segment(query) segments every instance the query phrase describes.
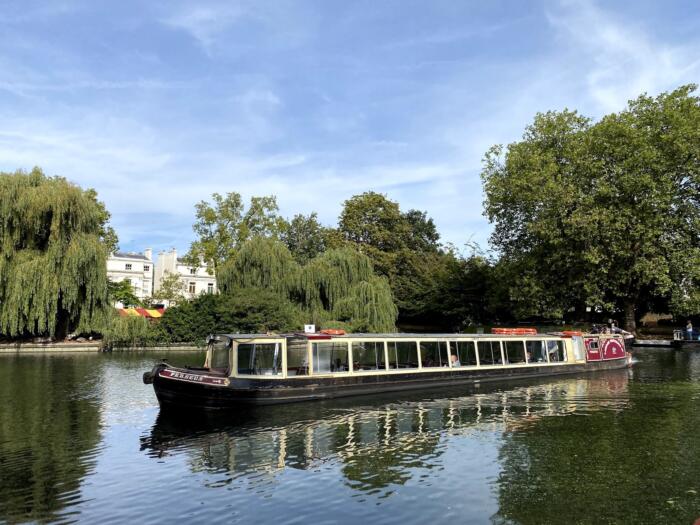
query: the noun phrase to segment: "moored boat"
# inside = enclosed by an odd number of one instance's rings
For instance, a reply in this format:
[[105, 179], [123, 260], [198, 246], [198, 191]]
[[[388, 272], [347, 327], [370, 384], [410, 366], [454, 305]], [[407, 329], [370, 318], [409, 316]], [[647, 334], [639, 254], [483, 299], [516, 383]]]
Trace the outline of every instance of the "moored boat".
[[264, 405], [446, 386], [450, 385], [576, 373], [626, 367], [630, 362], [622, 336], [613, 334], [583, 334], [579, 332], [565, 332], [554, 334], [539, 334], [533, 329], [501, 329], [489, 335], [457, 334], [353, 334], [331, 333], [274, 334], [219, 334], [210, 337], [204, 367], [174, 367], [164, 362], [144, 374], [144, 382], [153, 385], [161, 407], [182, 407], [212, 409], [234, 408], [243, 405]]

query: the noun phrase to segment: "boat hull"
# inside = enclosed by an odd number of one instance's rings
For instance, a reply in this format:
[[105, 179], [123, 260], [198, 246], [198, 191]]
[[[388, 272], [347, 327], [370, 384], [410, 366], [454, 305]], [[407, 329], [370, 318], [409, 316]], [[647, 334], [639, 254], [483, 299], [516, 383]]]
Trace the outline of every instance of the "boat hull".
[[151, 372], [147, 382], [153, 382], [156, 395], [162, 408], [180, 408], [213, 410], [230, 409], [245, 406], [269, 405], [402, 391], [441, 388], [462, 384], [500, 381], [504, 382], [528, 378], [575, 374], [628, 367], [628, 360], [625, 358], [577, 364], [486, 368], [445, 371], [343, 376], [333, 377], [310, 377], [287, 379], [256, 379], [232, 378], [222, 381], [221, 377], [207, 375], [197, 372], [160, 365]]

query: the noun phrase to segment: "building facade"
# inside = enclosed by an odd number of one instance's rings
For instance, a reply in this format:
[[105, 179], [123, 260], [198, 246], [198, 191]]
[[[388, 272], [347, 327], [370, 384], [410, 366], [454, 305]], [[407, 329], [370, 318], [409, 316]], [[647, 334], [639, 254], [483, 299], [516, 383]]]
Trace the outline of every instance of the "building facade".
[[127, 253], [123, 252], [117, 252], [110, 255], [107, 260], [107, 276], [110, 281], [117, 282], [128, 280], [132, 287], [135, 296], [141, 300], [152, 296], [154, 289], [154, 275], [155, 271], [152, 259], [152, 249], [146, 249], [143, 254], [132, 252]]
[[174, 274], [179, 276], [183, 286], [183, 296], [190, 299], [204, 293], [217, 293], [216, 278], [208, 273], [206, 264], [203, 264], [196, 268], [189, 266], [180, 258], [178, 258], [176, 249], [165, 252], [159, 252], [155, 266], [154, 283], [154, 293], [156, 297], [162, 281], [166, 274]]

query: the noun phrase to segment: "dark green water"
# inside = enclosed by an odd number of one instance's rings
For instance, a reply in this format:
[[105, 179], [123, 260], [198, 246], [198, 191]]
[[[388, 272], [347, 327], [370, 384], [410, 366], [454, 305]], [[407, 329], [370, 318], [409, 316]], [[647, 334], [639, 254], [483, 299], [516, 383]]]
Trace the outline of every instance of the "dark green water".
[[[387, 397], [272, 407], [197, 421], [161, 417], [152, 388], [141, 383], [141, 375], [156, 360], [154, 355], [0, 356], [0, 522], [53, 522], [126, 523], [187, 521], [215, 523], [567, 523], [692, 523], [700, 514], [700, 353], [648, 349], [639, 351], [634, 369], [552, 380], [493, 386], [476, 390], [465, 388]], [[200, 364], [201, 357], [195, 354], [171, 354], [170, 362]]]

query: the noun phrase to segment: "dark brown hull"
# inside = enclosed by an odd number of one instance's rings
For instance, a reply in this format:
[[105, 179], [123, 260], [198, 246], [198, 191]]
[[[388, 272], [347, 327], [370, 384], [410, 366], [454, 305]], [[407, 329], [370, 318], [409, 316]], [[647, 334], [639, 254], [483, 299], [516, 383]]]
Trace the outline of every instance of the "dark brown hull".
[[[448, 387], [458, 384], [517, 380], [526, 378], [558, 376], [628, 367], [627, 359], [611, 360], [572, 365], [550, 366], [537, 366], [459, 370], [382, 375], [343, 376], [339, 377], [279, 379], [275, 380], [232, 378], [227, 386], [222, 386], [170, 378], [160, 374], [165, 370], [174, 370], [163, 365], [153, 371], [152, 381], [160, 405], [164, 408], [213, 409], [230, 409], [243, 406], [276, 404], [328, 399], [351, 396]], [[200, 370], [175, 369], [184, 373], [202, 374]]]

